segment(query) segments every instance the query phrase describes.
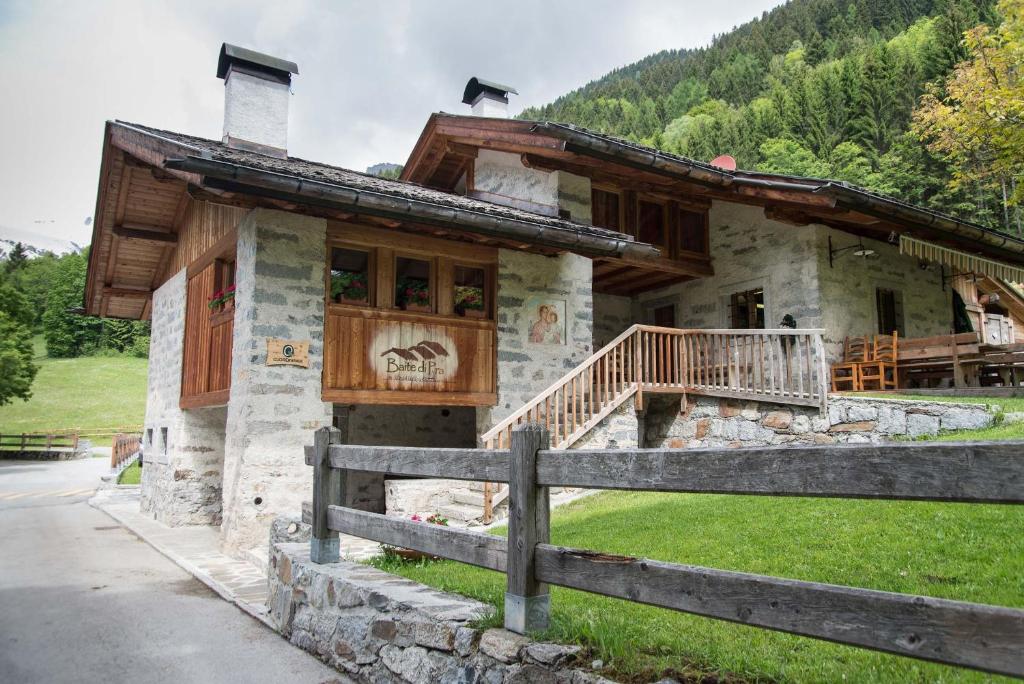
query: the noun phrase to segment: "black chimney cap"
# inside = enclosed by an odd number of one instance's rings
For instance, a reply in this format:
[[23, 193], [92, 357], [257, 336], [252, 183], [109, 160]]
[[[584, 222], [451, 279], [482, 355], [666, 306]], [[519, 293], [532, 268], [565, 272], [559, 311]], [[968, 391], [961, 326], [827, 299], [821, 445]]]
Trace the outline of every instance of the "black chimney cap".
[[463, 103], [472, 105], [481, 93], [488, 93], [499, 97], [507, 102], [507, 93], [519, 94], [513, 87], [474, 77], [467, 82], [464, 92]]
[[286, 84], [290, 83], [291, 74], [298, 74], [298, 68], [296, 63], [223, 42], [218, 60], [217, 77], [224, 79], [227, 75], [230, 66], [240, 67], [251, 73], [263, 74], [275, 80]]

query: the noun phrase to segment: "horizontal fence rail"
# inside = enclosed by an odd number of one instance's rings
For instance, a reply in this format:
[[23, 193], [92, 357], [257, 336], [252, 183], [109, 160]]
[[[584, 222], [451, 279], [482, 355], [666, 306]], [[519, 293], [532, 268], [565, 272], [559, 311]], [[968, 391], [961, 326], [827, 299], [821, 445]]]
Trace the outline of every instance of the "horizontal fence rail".
[[73, 450], [78, 448], [79, 436], [73, 433], [67, 434], [24, 433], [20, 434], [0, 434], [0, 449], [16, 449], [22, 451], [44, 451], [54, 449]]
[[[548, 585], [556, 585], [714, 618], [995, 673], [1024, 677], [1024, 610], [699, 567], [561, 547], [549, 544], [548, 486], [683, 492], [1024, 504], [1024, 442], [868, 445], [674, 450], [551, 450], [549, 434], [542, 426], [526, 425], [515, 428], [509, 450], [367, 447], [338, 444], [339, 432], [327, 428], [317, 431], [314, 446], [307, 448], [306, 461], [314, 466], [313, 503], [304, 509], [303, 517], [312, 524], [311, 556], [316, 563], [338, 560], [337, 533], [347, 534], [507, 573], [508, 583], [505, 610], [506, 628], [522, 633], [548, 627]], [[344, 475], [348, 470], [509, 483], [510, 514], [508, 539], [351, 509]]]

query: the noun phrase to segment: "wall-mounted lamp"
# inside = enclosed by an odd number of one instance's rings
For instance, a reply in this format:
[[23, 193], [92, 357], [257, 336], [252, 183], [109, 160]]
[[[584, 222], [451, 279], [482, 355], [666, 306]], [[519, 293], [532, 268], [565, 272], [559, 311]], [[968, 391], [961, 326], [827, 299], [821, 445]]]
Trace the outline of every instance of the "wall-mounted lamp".
[[865, 259], [876, 256], [876, 251], [864, 245], [862, 239], [859, 239], [857, 244], [835, 249], [833, 248], [831, 236], [828, 237], [829, 255], [829, 262], [830, 268], [833, 267], [834, 258], [838, 255], [852, 250], [853, 255]]

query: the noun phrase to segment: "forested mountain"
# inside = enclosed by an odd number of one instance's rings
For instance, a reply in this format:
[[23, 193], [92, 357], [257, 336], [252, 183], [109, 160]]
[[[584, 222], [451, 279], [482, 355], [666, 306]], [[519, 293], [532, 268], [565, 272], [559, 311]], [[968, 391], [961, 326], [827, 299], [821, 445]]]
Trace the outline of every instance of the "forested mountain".
[[[733, 154], [741, 168], [806, 176], [835, 178], [1018, 234], [1021, 230], [1019, 210], [1007, 201], [1020, 177], [1008, 171], [1000, 174], [958, 174], [953, 156], [936, 150], [924, 125], [914, 125], [914, 114], [926, 92], [941, 100], [956, 65], [972, 57], [963, 35], [978, 24], [998, 25], [1002, 19], [993, 0], [793, 0], [694, 50], [664, 51], [617, 70], [545, 106], [522, 111], [520, 118], [569, 122], [707, 162], [719, 154]], [[1000, 7], [1019, 5], [1018, 0], [1004, 0]]]

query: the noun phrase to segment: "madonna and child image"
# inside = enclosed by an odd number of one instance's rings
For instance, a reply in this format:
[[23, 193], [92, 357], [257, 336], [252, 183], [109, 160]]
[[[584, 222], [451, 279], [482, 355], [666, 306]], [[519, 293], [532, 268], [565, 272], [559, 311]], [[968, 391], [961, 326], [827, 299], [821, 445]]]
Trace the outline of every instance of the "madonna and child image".
[[531, 312], [529, 324], [529, 342], [533, 344], [563, 344], [565, 339], [565, 317], [566, 302], [561, 300], [543, 300], [539, 298], [532, 298], [528, 301], [527, 310]]

